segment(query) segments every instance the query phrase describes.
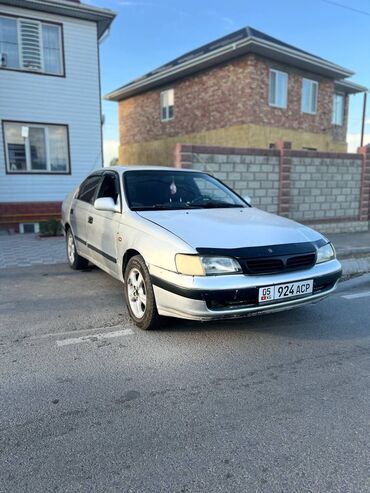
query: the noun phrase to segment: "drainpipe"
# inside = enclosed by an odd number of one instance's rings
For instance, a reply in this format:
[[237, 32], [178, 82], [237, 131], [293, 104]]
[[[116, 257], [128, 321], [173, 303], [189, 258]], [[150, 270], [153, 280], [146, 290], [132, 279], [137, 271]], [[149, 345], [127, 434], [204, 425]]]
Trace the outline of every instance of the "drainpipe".
[[367, 92], [364, 92], [363, 105], [362, 123], [361, 134], [361, 141], [360, 146], [363, 147], [364, 143], [365, 122], [366, 118], [366, 114], [367, 98]]

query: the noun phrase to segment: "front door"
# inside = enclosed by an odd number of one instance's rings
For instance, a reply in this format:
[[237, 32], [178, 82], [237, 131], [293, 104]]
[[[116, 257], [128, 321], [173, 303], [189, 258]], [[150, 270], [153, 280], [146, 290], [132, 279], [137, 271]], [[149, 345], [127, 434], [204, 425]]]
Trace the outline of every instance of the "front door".
[[[96, 264], [100, 266], [105, 270], [116, 276], [118, 275], [117, 258], [117, 242], [119, 237], [121, 213], [95, 210], [92, 204], [90, 215], [93, 221], [87, 224], [87, 241], [90, 252], [89, 254]], [[109, 197], [113, 199], [116, 204], [120, 204], [120, 187], [118, 174], [112, 171], [107, 171], [103, 173], [103, 178], [98, 189], [95, 199], [105, 197]]]
[[81, 185], [79, 190], [72, 204], [70, 219], [71, 217], [71, 227], [75, 240], [77, 249], [80, 255], [84, 256], [84, 254], [91, 256], [87, 242], [87, 227], [90, 219], [92, 204], [93, 203], [97, 188], [101, 179], [101, 174], [97, 175], [90, 175]]

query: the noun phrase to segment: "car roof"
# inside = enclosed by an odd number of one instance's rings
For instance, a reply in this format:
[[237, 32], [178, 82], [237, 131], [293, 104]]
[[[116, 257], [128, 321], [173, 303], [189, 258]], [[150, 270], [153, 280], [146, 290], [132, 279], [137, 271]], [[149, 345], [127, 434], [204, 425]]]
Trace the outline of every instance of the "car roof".
[[127, 171], [166, 171], [177, 172], [181, 171], [186, 172], [191, 172], [204, 173], [203, 171], [190, 169], [186, 169], [170, 167], [167, 167], [159, 165], [131, 165], [127, 166], [117, 165], [106, 167], [98, 170], [92, 173], [92, 174], [96, 173], [100, 173], [106, 171], [115, 171], [121, 174], [125, 173]]

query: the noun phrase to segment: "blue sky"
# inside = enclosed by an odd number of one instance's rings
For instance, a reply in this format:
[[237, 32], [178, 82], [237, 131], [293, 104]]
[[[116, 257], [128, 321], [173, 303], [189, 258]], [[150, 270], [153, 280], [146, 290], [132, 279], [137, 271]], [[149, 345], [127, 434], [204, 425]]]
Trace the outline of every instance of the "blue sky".
[[[286, 42], [330, 60], [355, 72], [354, 81], [370, 88], [370, 65], [369, 44], [370, 0], [338, 0], [333, 2], [366, 12], [362, 13], [335, 5], [329, 0], [117, 0], [87, 0], [92, 4], [114, 10], [118, 15], [112, 26], [110, 34], [101, 45], [101, 74], [103, 95], [112, 90], [183, 53], [247, 25], [254, 27]], [[118, 142], [117, 103], [103, 102], [103, 109], [106, 119], [104, 130], [106, 161], [114, 155]], [[362, 95], [351, 96], [351, 102], [348, 139], [351, 150], [359, 146], [359, 135], [361, 127]], [[366, 131], [370, 142], [370, 101], [368, 106]]]

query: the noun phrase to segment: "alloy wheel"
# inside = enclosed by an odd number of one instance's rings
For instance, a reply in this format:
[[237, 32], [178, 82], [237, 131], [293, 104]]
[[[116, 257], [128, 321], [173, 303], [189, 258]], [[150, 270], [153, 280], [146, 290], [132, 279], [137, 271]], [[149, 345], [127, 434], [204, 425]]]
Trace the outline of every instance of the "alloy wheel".
[[130, 272], [127, 281], [128, 298], [131, 310], [137, 319], [141, 319], [144, 316], [147, 303], [146, 290], [145, 282], [143, 277], [141, 273], [137, 268], [133, 268]]
[[68, 258], [70, 263], [73, 264], [75, 260], [75, 247], [74, 240], [73, 236], [71, 232], [69, 232], [68, 237], [67, 246], [67, 250]]

